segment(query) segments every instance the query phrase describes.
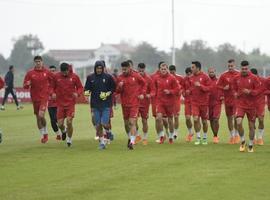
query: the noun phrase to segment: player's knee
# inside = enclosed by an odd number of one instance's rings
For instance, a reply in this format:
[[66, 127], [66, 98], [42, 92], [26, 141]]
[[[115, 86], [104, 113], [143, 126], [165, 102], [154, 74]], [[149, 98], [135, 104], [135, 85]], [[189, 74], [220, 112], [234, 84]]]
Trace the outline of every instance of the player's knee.
[[242, 123], [242, 118], [238, 117], [240, 118], [236, 118], [236, 121], [237, 125], [241, 125]]

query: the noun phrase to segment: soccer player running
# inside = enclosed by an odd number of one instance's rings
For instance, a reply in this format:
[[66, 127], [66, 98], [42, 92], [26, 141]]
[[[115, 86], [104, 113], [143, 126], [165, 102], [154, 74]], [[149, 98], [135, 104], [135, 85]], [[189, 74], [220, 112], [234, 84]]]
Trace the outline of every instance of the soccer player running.
[[[53, 98], [56, 98], [57, 108], [57, 118], [58, 126], [61, 130], [63, 132], [67, 131], [67, 135], [66, 142], [68, 147], [72, 146], [73, 124], [73, 119], [75, 115], [75, 108], [76, 100], [83, 92], [83, 87], [81, 82], [78, 76], [70, 71], [70, 67], [68, 63], [61, 63], [60, 68], [60, 72], [56, 73], [54, 77], [52, 86], [54, 91]], [[65, 124], [65, 118], [66, 120], [66, 127]]]
[[259, 83], [259, 88], [260, 92], [258, 94], [256, 98], [256, 117], [258, 120], [258, 136], [256, 139], [256, 135], [255, 133], [254, 144], [263, 145], [264, 143], [263, 139], [264, 133], [264, 119], [266, 99], [266, 91], [267, 93], [266, 84], [266, 79], [258, 75], [257, 69], [253, 68], [249, 70], [251, 71], [251, 73], [258, 77]]
[[140, 99], [139, 112], [139, 116], [141, 117], [142, 121], [142, 126], [143, 136], [143, 140], [142, 138], [143, 145], [147, 145], [148, 143], [148, 122], [147, 122], [149, 115], [149, 111], [151, 95], [152, 85], [152, 80], [149, 75], [147, 75], [145, 71], [146, 67], [144, 63], [139, 63], [138, 66], [138, 71], [145, 81], [146, 85], [146, 93], [143, 99], [141, 101]]
[[[64, 141], [66, 137], [66, 133], [64, 132], [62, 133], [63, 137], [61, 137], [59, 130], [57, 122], [57, 104], [55, 98], [52, 97], [53, 89], [51, 83], [50, 86], [50, 93], [48, 101], [48, 114], [49, 112], [51, 126], [56, 135], [56, 140], [61, 140], [61, 138], [62, 138]], [[56, 74], [56, 66], [53, 65], [49, 67], [49, 70], [54, 74]]]
[[168, 66], [166, 63], [162, 63], [159, 70], [160, 72], [153, 80], [153, 90], [152, 95], [156, 94], [156, 109], [157, 115], [156, 119], [157, 125], [157, 133], [160, 139], [159, 143], [162, 144], [164, 143], [165, 137], [163, 129], [163, 118], [166, 117], [168, 118], [169, 132], [169, 143], [172, 144], [173, 142], [174, 126], [173, 121], [174, 111], [174, 107], [175, 95], [179, 94], [180, 90], [180, 87], [176, 80], [174, 76], [169, 73]]
[[233, 86], [234, 95], [236, 98], [236, 110], [235, 114], [236, 116], [237, 128], [239, 132], [241, 144], [240, 142], [240, 149], [239, 147], [240, 152], [244, 152], [246, 148], [246, 143], [244, 134], [243, 123], [243, 119], [246, 114], [248, 119], [249, 133], [249, 139], [248, 152], [254, 152], [253, 143], [255, 131], [256, 109], [256, 98], [261, 89], [259, 87], [260, 85], [258, 78], [249, 71], [249, 65], [248, 61], [241, 61], [241, 67], [240, 74], [234, 77]]
[[[193, 115], [194, 127], [196, 134], [197, 139], [196, 140], [194, 144], [197, 145], [201, 144], [206, 145], [208, 144], [207, 139], [208, 124], [207, 122], [209, 115], [208, 107], [209, 105], [209, 98], [210, 80], [208, 76], [208, 75], [201, 71], [201, 63], [197, 61], [193, 61], [192, 64], [191, 69], [193, 74], [190, 78], [191, 86], [190, 90], [191, 94], [192, 114]], [[203, 138], [201, 141], [201, 136], [200, 132], [201, 128], [201, 124], [200, 120], [201, 118], [203, 129]]]
[[[152, 115], [155, 119], [155, 128], [157, 133], [157, 137], [158, 137], [156, 140], [157, 143], [160, 143], [160, 139], [158, 133], [159, 133], [158, 131], [159, 127], [158, 129], [158, 124], [156, 108], [156, 94], [152, 94], [154, 95], [151, 95], [151, 101]], [[157, 70], [152, 74], [150, 76], [152, 80], [152, 84], [155, 77], [159, 76], [160, 72], [160, 69], [161, 65], [165, 63], [166, 62], [162, 61], [158, 63], [158, 70]], [[165, 129], [166, 133], [164, 140], [166, 140], [166, 135], [169, 136], [168, 123], [168, 121], [167, 116], [164, 116], [163, 119], [163, 125]]]
[[125, 128], [125, 130], [128, 135], [128, 149], [133, 150], [134, 148], [135, 141], [136, 137], [136, 124], [139, 108], [139, 100], [143, 99], [146, 92], [146, 86], [145, 81], [138, 73], [133, 71], [130, 66], [129, 62], [126, 61], [121, 63], [121, 65], [122, 73], [118, 76], [117, 81], [117, 87], [116, 91], [120, 94], [122, 110]]
[[181, 95], [184, 82], [184, 78], [181, 75], [177, 74], [176, 73], [176, 66], [174, 65], [170, 65], [169, 68], [170, 74], [171, 74], [176, 78], [178, 85], [179, 83], [180, 88], [179, 93], [177, 93], [174, 97], [174, 119], [174, 131], [173, 138], [176, 140], [178, 136], [179, 122], [179, 118], [181, 106]]
[[185, 118], [186, 126], [188, 130], [188, 133], [186, 137], [186, 142], [191, 142], [192, 140], [193, 135], [192, 126], [192, 122], [191, 118], [192, 114], [191, 95], [190, 89], [191, 87], [190, 77], [192, 74], [192, 72], [191, 67], [187, 67], [185, 70], [186, 75], [184, 78], [183, 89], [183, 93], [182, 93], [184, 98], [185, 110]]
[[23, 107], [19, 105], [16, 94], [14, 91], [14, 66], [10, 65], [12, 66], [9, 66], [9, 71], [6, 73], [5, 78], [5, 92], [4, 97], [2, 103], [1, 110], [5, 110], [5, 107], [4, 106], [9, 94], [11, 94], [14, 100], [17, 107], [17, 110], [22, 109], [20, 108], [24, 108]]
[[106, 142], [105, 142], [103, 129], [105, 129], [107, 139], [111, 139], [112, 135], [110, 131], [110, 124], [109, 126], [110, 119], [110, 115], [112, 104], [112, 96], [114, 92], [116, 86], [113, 77], [109, 74], [104, 72], [104, 67], [105, 69], [104, 63], [100, 61], [96, 61], [94, 67], [94, 73], [90, 74], [87, 78], [85, 85], [84, 90], [89, 92], [91, 95], [90, 105], [92, 110], [95, 123], [96, 130], [98, 134], [99, 138], [99, 149], [106, 149]]
[[235, 76], [239, 75], [239, 70], [238, 72], [235, 68], [235, 61], [234, 59], [230, 59], [229, 61], [228, 59], [228, 70], [222, 74], [221, 75], [218, 81], [217, 85], [223, 90], [224, 94], [224, 100], [225, 110], [227, 118], [227, 122], [230, 133], [229, 145], [230, 144], [237, 144], [240, 142], [240, 138], [238, 133], [237, 128], [235, 117], [235, 109], [236, 103], [235, 105], [235, 100], [232, 88], [232, 84]]
[[223, 90], [218, 87], [217, 84], [218, 79], [216, 76], [216, 70], [214, 67], [210, 67], [209, 69], [208, 67], [208, 75], [210, 79], [210, 83], [209, 110], [209, 115], [210, 125], [214, 136], [213, 139], [213, 143], [218, 145], [219, 141], [218, 133], [219, 129], [219, 117], [220, 119], [222, 100], [224, 99]]
[[24, 79], [23, 86], [26, 89], [30, 89], [31, 100], [32, 100], [33, 105], [34, 113], [36, 117], [37, 125], [41, 135], [41, 143], [46, 143], [48, 140], [48, 133], [46, 123], [45, 114], [47, 107], [50, 89], [49, 91], [49, 84], [52, 82], [53, 78], [53, 74], [43, 65], [43, 61], [41, 56], [36, 56], [34, 57], [34, 61], [35, 65], [34, 68], [27, 72]]

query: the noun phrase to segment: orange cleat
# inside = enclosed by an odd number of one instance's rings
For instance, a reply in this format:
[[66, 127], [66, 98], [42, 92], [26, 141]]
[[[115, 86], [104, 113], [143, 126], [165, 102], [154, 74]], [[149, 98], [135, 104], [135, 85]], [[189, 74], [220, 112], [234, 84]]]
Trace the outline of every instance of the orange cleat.
[[[257, 140], [257, 144], [261, 146], [264, 145], [264, 142], [262, 138], [260, 138]], [[255, 143], [254, 142], [254, 144], [255, 144]]]
[[214, 136], [213, 138], [213, 142], [214, 144], [218, 144], [219, 143], [219, 139], [218, 136]]
[[241, 143], [240, 146], [239, 151], [241, 152], [245, 152], [246, 150], [246, 145], [245, 141]]
[[234, 140], [235, 142], [234, 137], [230, 137], [230, 139], [228, 143], [231, 144], [236, 144], [234, 142]]
[[56, 138], [56, 140], [61, 140], [61, 135], [57, 135]]
[[147, 145], [148, 143], [147, 139], [143, 139], [142, 143], [144, 144], [142, 145]]
[[186, 137], [186, 142], [191, 142], [192, 140], [193, 135], [192, 134], [188, 134]]
[[140, 135], [137, 135], [136, 137], [135, 144], [139, 143], [142, 139]]
[[238, 135], [234, 137], [234, 144], [239, 144], [240, 142], [240, 136]]
[[254, 145], [258, 144], [257, 138], [256, 140], [254, 137], [253, 143]]

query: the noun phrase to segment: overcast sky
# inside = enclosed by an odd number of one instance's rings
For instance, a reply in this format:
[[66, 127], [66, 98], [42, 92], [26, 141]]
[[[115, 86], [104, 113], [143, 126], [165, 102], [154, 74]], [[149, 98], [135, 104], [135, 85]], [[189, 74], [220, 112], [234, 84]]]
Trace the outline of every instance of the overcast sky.
[[[135, 45], [142, 41], [147, 41], [156, 47], [161, 50], [169, 50], [171, 46], [171, 0], [0, 0], [0, 20], [1, 24], [0, 47], [0, 51], [5, 57], [9, 56], [13, 44], [11, 40], [21, 35], [30, 33], [38, 35], [47, 50], [52, 49], [93, 49], [99, 47], [101, 42], [106, 43], [117, 43], [121, 40], [132, 40]], [[253, 48], [260, 47], [262, 51], [270, 55], [270, 22], [269, 18], [270, 2], [267, 0], [175, 0], [175, 45], [180, 48], [184, 41], [190, 41], [196, 39], [201, 39], [207, 41], [210, 46], [214, 47], [225, 42], [229, 42], [242, 50], [249, 51]]]

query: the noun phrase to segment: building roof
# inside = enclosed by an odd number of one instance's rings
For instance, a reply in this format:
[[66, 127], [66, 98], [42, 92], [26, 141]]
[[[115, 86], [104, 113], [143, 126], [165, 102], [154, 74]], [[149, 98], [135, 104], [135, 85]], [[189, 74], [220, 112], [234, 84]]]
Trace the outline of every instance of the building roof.
[[88, 49], [73, 49], [69, 50], [49, 50], [48, 55], [52, 57], [58, 61], [72, 61], [76, 60], [79, 61], [83, 61], [88, 60], [94, 57], [94, 51], [96, 50]]

